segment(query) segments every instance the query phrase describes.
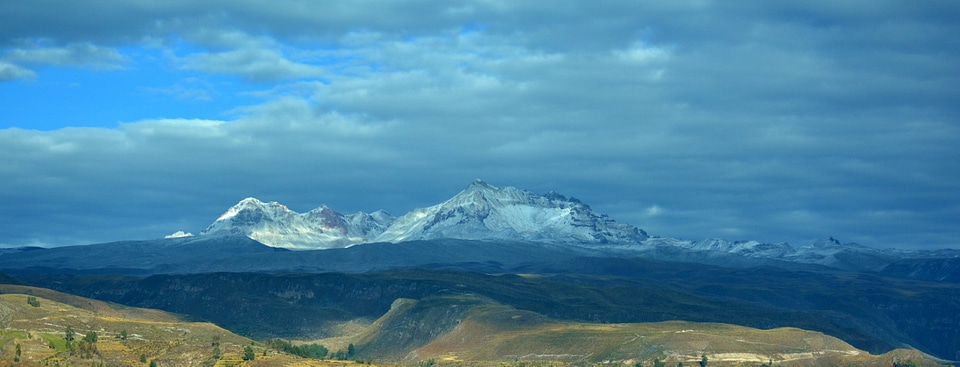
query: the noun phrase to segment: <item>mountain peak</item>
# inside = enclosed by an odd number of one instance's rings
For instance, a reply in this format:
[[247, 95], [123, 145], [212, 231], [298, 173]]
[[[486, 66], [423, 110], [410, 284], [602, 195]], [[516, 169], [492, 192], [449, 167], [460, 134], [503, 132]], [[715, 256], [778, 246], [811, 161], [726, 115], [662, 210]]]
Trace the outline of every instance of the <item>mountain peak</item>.
[[472, 181], [467, 187], [467, 189], [473, 188], [476, 189], [495, 189], [497, 188], [491, 185], [479, 178], [477, 178]]
[[634, 244], [647, 238], [643, 231], [633, 226], [617, 223], [603, 215], [593, 213], [588, 206], [558, 194], [539, 195], [528, 191], [511, 187], [497, 187], [478, 179], [472, 182], [462, 191], [452, 198], [438, 205], [413, 211], [398, 218], [375, 242], [393, 242], [447, 238], [466, 239], [497, 239], [520, 240], [586, 245], [609, 244]]
[[236, 206], [240, 206], [254, 204], [262, 205], [264, 203], [258, 199], [254, 197], [248, 197], [236, 203]]
[[826, 236], [828, 237], [821, 238], [815, 241], [812, 245], [812, 247], [821, 248], [834, 247], [838, 247], [843, 246], [841, 241], [831, 236]]

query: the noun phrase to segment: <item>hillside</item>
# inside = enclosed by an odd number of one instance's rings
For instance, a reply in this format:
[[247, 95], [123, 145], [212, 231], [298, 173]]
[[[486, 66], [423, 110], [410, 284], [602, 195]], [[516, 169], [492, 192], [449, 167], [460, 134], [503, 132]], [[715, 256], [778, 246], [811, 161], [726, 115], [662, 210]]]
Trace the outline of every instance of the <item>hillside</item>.
[[821, 332], [841, 339], [862, 350], [877, 354], [908, 346], [946, 359], [954, 359], [960, 345], [960, 333], [955, 326], [960, 320], [960, 285], [892, 279], [866, 274], [807, 272], [760, 268], [743, 270], [685, 264], [609, 259], [584, 259], [555, 265], [577, 271], [553, 273], [541, 268], [536, 275], [491, 275], [460, 271], [402, 270], [362, 274], [290, 274], [224, 273], [135, 277], [66, 275], [18, 277], [21, 282], [133, 306], [161, 309], [211, 321], [241, 335], [258, 339], [278, 337], [301, 339], [334, 337], [339, 326], [352, 320], [372, 321], [386, 313], [396, 299], [424, 299], [452, 292], [478, 294], [502, 304], [561, 320], [596, 323], [633, 323], [678, 320], [734, 324], [764, 329], [792, 327]]
[[[301, 358], [273, 350], [209, 323], [185, 321], [179, 316], [156, 310], [125, 307], [39, 288], [5, 285], [0, 286], [0, 366], [104, 365], [117, 366], [144, 366], [153, 361], [159, 366], [202, 366], [225, 365], [272, 366], [284, 365], [313, 366], [345, 366], [351, 362], [326, 362]], [[243, 364], [242, 355], [246, 346], [253, 346], [257, 359]], [[68, 328], [74, 333], [73, 341], [67, 342]]]
[[[882, 355], [871, 355], [840, 340], [821, 333], [791, 328], [764, 330], [716, 323], [670, 322], [603, 324], [555, 320], [534, 312], [521, 310], [473, 293], [452, 291], [418, 300], [397, 298], [388, 311], [372, 322], [354, 321], [367, 327], [336, 336], [356, 346], [354, 357], [408, 365], [438, 362], [442, 365], [522, 365], [526, 362], [572, 364], [607, 362], [650, 365], [654, 359], [670, 363], [684, 362], [692, 365], [705, 357], [715, 365], [758, 365], [771, 361], [782, 366], [803, 366], [851, 364], [865, 366], [890, 365], [891, 361], [907, 361], [915, 365], [936, 365], [915, 351], [898, 350]], [[0, 289], [0, 365], [34, 366], [47, 365], [121, 365], [138, 366], [153, 362], [160, 366], [347, 366], [355, 362], [307, 359], [293, 356], [231, 333], [212, 324], [183, 321], [181, 317], [160, 311], [126, 307], [33, 287], [2, 285]], [[254, 361], [242, 361], [241, 356], [249, 346], [255, 355]], [[74, 331], [73, 341], [67, 342], [67, 329]]]
[[[519, 310], [477, 295], [468, 294], [449, 294], [417, 300], [397, 300], [390, 311], [357, 336], [357, 354], [410, 361], [429, 360], [451, 363], [511, 361], [552, 361], [577, 364], [606, 362], [651, 365], [656, 358], [672, 366], [680, 362], [695, 366], [704, 356], [715, 365], [732, 364], [757, 365], [771, 361], [782, 366], [835, 365], [847, 364], [879, 365], [898, 356], [916, 359], [919, 364], [922, 357], [915, 352], [899, 350], [883, 356], [870, 355], [836, 338], [819, 333], [793, 328], [762, 330], [725, 324], [673, 321], [653, 323], [603, 324], [556, 321], [533, 312]], [[929, 365], [936, 365], [930, 361], [923, 361]]]

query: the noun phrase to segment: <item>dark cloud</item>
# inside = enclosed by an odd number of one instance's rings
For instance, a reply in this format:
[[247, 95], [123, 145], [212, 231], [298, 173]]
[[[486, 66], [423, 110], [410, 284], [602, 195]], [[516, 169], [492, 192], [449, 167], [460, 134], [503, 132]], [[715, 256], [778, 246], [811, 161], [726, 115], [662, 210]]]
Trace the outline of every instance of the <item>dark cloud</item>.
[[[0, 187], [0, 230], [5, 244], [64, 244], [162, 236], [180, 230], [196, 233], [234, 202], [248, 196], [280, 201], [301, 212], [325, 203], [342, 212], [383, 209], [399, 214], [444, 200], [478, 176], [494, 184], [577, 196], [597, 210], [658, 235], [694, 239], [713, 237], [803, 243], [828, 235], [873, 246], [957, 247], [955, 221], [960, 215], [957, 106], [960, 69], [959, 25], [948, 16], [960, 10], [954, 2], [891, 2], [778, 4], [767, 2], [560, 2], [548, 6], [505, 2], [351, 2], [349, 6], [308, 2], [129, 2], [107, 6], [94, 3], [51, 2], [49, 7], [0, 4], [0, 79], [43, 78], [27, 68], [40, 64], [63, 67], [120, 66], [136, 69], [140, 64], [129, 48], [161, 49], [170, 68], [195, 73], [189, 83], [170, 81], [167, 89], [150, 89], [176, 98], [215, 99], [230, 89], [204, 81], [208, 74], [233, 76], [257, 102], [231, 109], [215, 120], [197, 120], [190, 116], [132, 121], [115, 128], [65, 129], [47, 132], [14, 129], [0, 130], [0, 170], [7, 179]], [[194, 96], [178, 85], [201, 86], [202, 96]]]

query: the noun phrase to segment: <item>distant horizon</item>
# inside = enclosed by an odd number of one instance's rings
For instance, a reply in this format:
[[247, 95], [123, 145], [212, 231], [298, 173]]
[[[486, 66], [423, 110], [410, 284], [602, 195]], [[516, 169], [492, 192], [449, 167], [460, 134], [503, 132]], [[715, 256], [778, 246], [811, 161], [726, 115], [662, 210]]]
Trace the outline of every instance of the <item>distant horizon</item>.
[[253, 196], [281, 202], [299, 210], [324, 203], [343, 212], [383, 210], [396, 214], [444, 200], [476, 177], [538, 193], [554, 191], [581, 199], [598, 212], [664, 237], [695, 239], [714, 238], [803, 244], [828, 236], [877, 248], [931, 249], [960, 248], [960, 106], [960, 21], [960, 2], [771, 3], [762, 1], [723, 3], [695, 1], [653, 2], [552, 3], [380, 1], [334, 4], [283, 0], [267, 3], [245, 0], [223, 3], [172, 0], [163, 3], [44, 0], [40, 3], [0, 2], [0, 208], [0, 247], [77, 245], [133, 238], [159, 238], [178, 230], [195, 232], [239, 198]]

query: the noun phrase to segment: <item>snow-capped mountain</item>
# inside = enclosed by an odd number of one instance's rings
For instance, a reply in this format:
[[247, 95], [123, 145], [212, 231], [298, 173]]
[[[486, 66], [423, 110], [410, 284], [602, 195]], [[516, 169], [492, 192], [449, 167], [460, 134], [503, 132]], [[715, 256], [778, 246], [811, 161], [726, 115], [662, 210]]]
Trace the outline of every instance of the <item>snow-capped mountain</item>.
[[446, 238], [479, 240], [484, 239], [520, 240], [567, 244], [596, 245], [605, 244], [620, 245], [635, 244], [647, 238], [646, 233], [637, 227], [618, 223], [604, 215], [595, 214], [586, 204], [553, 192], [541, 195], [511, 187], [498, 188], [477, 179], [454, 197], [438, 205], [414, 210], [398, 219], [383, 211], [342, 215], [324, 205], [301, 215], [276, 202], [265, 203], [253, 198], [244, 199], [229, 209], [212, 224], [202, 231], [200, 235], [244, 235], [270, 246], [294, 249], [320, 249], [339, 248], [369, 242], [395, 242]]
[[324, 205], [303, 214], [295, 212], [276, 202], [265, 203], [255, 198], [247, 198], [230, 208], [213, 223], [201, 232], [201, 235], [243, 235], [273, 247], [296, 249], [319, 249], [340, 248], [366, 242], [371, 238], [378, 236], [396, 218], [383, 211], [379, 211], [369, 214], [361, 212], [345, 215], [339, 213]]
[[952, 258], [960, 257], [960, 251], [937, 252], [871, 248], [854, 243], [843, 243], [829, 236], [809, 245], [796, 247], [786, 243], [767, 243], [756, 241], [731, 241], [720, 239], [693, 241], [670, 238], [650, 237], [641, 229], [631, 225], [618, 223], [604, 215], [593, 212], [585, 203], [553, 192], [541, 195], [512, 187], [497, 187], [477, 179], [455, 196], [437, 205], [415, 209], [400, 217], [394, 217], [383, 211], [343, 215], [324, 205], [306, 213], [297, 213], [276, 202], [265, 203], [253, 198], [247, 198], [230, 208], [202, 232], [200, 236], [233, 235], [247, 236], [268, 246], [291, 249], [323, 249], [342, 248], [360, 244], [380, 242], [394, 243], [417, 240], [438, 240], [442, 239], [527, 241], [560, 245], [575, 251], [606, 251], [613, 255], [637, 256], [677, 261], [700, 262], [732, 266], [754, 266], [773, 262], [824, 266], [841, 269], [878, 271], [901, 259]]
[[552, 192], [542, 195], [511, 187], [500, 188], [476, 179], [465, 189], [452, 198], [440, 204], [426, 208], [416, 209], [397, 219], [374, 242], [396, 242], [412, 240], [425, 240], [446, 238], [463, 239], [502, 239], [536, 241], [553, 243], [587, 245], [608, 244], [635, 244], [647, 238], [647, 234], [637, 227], [618, 223], [604, 215], [596, 214], [586, 205], [577, 200]]

